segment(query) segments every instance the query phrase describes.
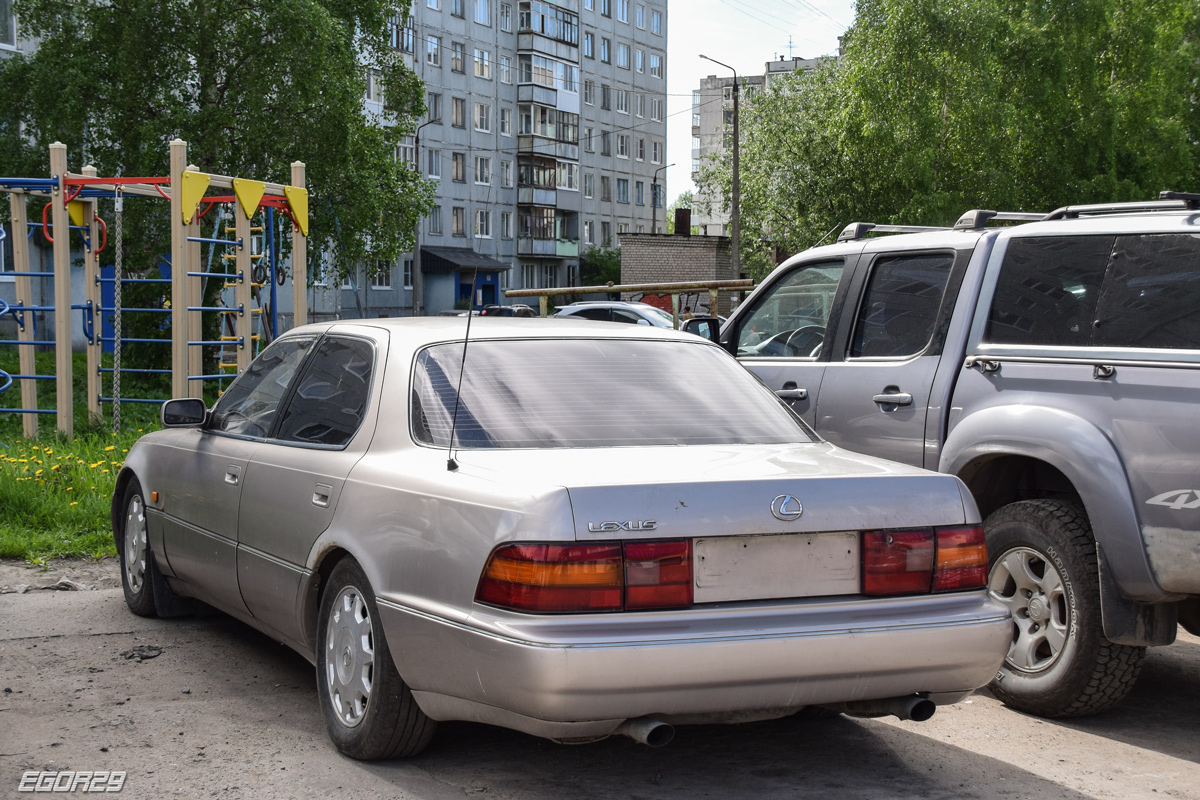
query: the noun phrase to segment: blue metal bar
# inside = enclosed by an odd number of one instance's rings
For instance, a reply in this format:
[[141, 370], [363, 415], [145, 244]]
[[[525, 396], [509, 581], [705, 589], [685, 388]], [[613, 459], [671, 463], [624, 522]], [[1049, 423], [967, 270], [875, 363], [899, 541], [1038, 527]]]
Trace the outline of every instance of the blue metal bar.
[[[122, 313], [151, 313], [170, 314], [172, 309], [150, 308], [138, 308], [122, 307]], [[105, 307], [101, 306], [98, 310], [102, 313], [109, 312], [115, 312], [115, 307]]]
[[188, 376], [188, 381], [230, 380], [231, 380], [239, 376], [235, 373], [226, 373], [224, 374], [207, 375], [197, 376]]
[[[121, 371], [122, 374], [130, 373], [139, 374], [172, 374], [172, 370], [166, 369], [146, 369], [122, 368]], [[110, 374], [114, 372], [114, 368], [98, 368], [98, 373], [103, 374]]]
[[243, 307], [239, 305], [238, 307], [218, 306], [207, 307], [203, 306], [187, 307], [187, 311], [201, 311], [224, 312], [232, 312], [243, 313]]
[[240, 273], [210, 272], [188, 272], [187, 275], [193, 277], [212, 277], [228, 279], [231, 278], [241, 279]]
[[57, 189], [57, 179], [19, 178], [15, 177], [9, 178], [0, 177], [0, 186], [9, 189], [15, 189], [41, 191], [49, 192]]
[[0, 408], [0, 413], [38, 414], [53, 414], [57, 413], [56, 409], [30, 409], [8, 408]]
[[[170, 284], [172, 279], [140, 279], [122, 278], [122, 284]], [[98, 278], [98, 283], [115, 283], [115, 278]]]
[[40, 311], [51, 312], [55, 311], [55, 306], [11, 306], [10, 308], [0, 312], [0, 316], [2, 316], [10, 311], [14, 313], [21, 311]]
[[[160, 399], [144, 399], [128, 398], [123, 396], [120, 400], [121, 403], [134, 403], [153, 404], [160, 405], [167, 401]], [[100, 396], [98, 399], [100, 402], [109, 403], [113, 403], [113, 398]]]
[[191, 242], [208, 243], [232, 246], [238, 247], [239, 249], [243, 247], [243, 242], [241, 239], [233, 240], [227, 240], [218, 238], [198, 237], [187, 237], [187, 241]]
[[55, 341], [35, 340], [30, 341], [16, 340], [0, 340], [0, 345], [15, 345], [19, 346], [38, 345], [54, 345]]
[[188, 346], [240, 346], [244, 343], [242, 338], [228, 340], [213, 340], [187, 341]]
[[[172, 340], [168, 339], [131, 338], [123, 337], [121, 339], [122, 343], [155, 343], [170, 344]], [[101, 337], [100, 341], [104, 342], [111, 343], [116, 341], [115, 337]]]
[[[29, 375], [21, 374], [15, 374], [10, 376], [13, 380], [20, 379], [43, 380], [56, 380], [56, 375], [39, 375], [33, 374]], [[4, 371], [0, 371], [1, 374]]]
[[0, 385], [0, 393], [1, 393], [8, 389], [11, 385], [13, 381], [13, 376], [10, 375], [2, 370], [0, 370], [0, 380], [4, 381], [3, 385]]
[[[41, 222], [27, 222], [27, 227], [39, 229], [43, 227]], [[81, 230], [88, 230], [88, 226], [70, 225], [68, 226], [70, 229]]]
[[25, 272], [15, 271], [7, 274], [22, 277], [41, 277], [50, 278], [54, 277], [54, 272]]

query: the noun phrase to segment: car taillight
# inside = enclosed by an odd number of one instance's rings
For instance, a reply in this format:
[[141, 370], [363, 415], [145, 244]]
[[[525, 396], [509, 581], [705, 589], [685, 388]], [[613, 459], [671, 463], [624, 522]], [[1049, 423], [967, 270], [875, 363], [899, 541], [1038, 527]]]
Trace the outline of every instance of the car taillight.
[[692, 552], [690, 539], [652, 542], [565, 544], [513, 544], [501, 546], [493, 552], [483, 572], [476, 594], [476, 601], [514, 610], [545, 613], [588, 612], [676, 608], [692, 605]]
[[624, 545], [626, 587], [625, 610], [644, 609], [679, 608], [690, 606], [693, 600], [692, 549], [691, 540], [651, 542], [629, 542]]
[[933, 529], [919, 529], [899, 531], [869, 531], [863, 533], [862, 550], [862, 592], [867, 595], [892, 595], [926, 593], [930, 591], [935, 548]]
[[863, 533], [862, 548], [863, 593], [867, 595], [896, 595], [969, 590], [986, 586], [987, 556], [983, 529], [981, 525], [895, 531], [868, 531]]
[[983, 525], [968, 526], [937, 529], [937, 549], [932, 591], [937, 592], [976, 589], [986, 585], [988, 562]]

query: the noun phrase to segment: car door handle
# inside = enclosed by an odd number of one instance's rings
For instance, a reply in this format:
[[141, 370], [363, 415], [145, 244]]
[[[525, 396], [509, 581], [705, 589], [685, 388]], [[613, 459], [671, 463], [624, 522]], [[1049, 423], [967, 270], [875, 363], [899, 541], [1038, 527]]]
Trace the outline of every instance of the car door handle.
[[241, 471], [240, 467], [230, 465], [227, 469], [225, 477], [225, 483], [236, 487], [240, 481], [240, 475]]
[[795, 401], [808, 400], [808, 393], [807, 389], [799, 388], [784, 388], [776, 391], [777, 396], [782, 399]]
[[312, 496], [312, 504], [326, 509], [329, 505], [332, 490], [332, 486], [323, 484], [316, 484]]
[[907, 406], [912, 404], [913, 398], [910, 393], [894, 392], [887, 392], [874, 395], [873, 400], [876, 404], [887, 405]]

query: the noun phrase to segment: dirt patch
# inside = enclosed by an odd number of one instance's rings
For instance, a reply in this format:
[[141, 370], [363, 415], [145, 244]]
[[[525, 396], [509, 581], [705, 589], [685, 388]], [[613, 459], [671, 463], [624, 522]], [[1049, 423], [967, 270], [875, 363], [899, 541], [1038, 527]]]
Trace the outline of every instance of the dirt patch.
[[7, 559], [0, 560], [0, 594], [23, 593], [34, 591], [85, 591], [101, 589], [121, 588], [119, 559], [112, 557], [103, 559], [54, 559], [41, 564], [35, 564], [21, 560]]

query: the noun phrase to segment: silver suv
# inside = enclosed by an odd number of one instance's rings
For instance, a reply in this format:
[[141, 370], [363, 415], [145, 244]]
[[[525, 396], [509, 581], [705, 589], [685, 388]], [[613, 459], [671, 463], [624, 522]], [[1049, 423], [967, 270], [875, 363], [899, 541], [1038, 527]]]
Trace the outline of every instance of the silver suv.
[[[1048, 717], [1093, 714], [1115, 705], [1132, 689], [1148, 646], [1173, 643], [1177, 624], [1200, 636], [1200, 427], [1196, 422], [1200, 383], [1200, 195], [1165, 193], [1159, 202], [1069, 207], [1044, 215], [968, 211], [951, 230], [851, 224], [834, 244], [802, 252], [777, 268], [722, 327], [721, 342], [825, 438], [838, 446], [956, 475], [967, 484], [986, 519], [990, 593], [1012, 610], [1012, 645], [990, 688], [1004, 703]], [[1025, 224], [987, 228], [994, 219]]]
[[647, 325], [669, 329], [673, 328], [672, 315], [647, 303], [620, 301], [579, 301], [560, 308], [553, 317], [598, 320]]

